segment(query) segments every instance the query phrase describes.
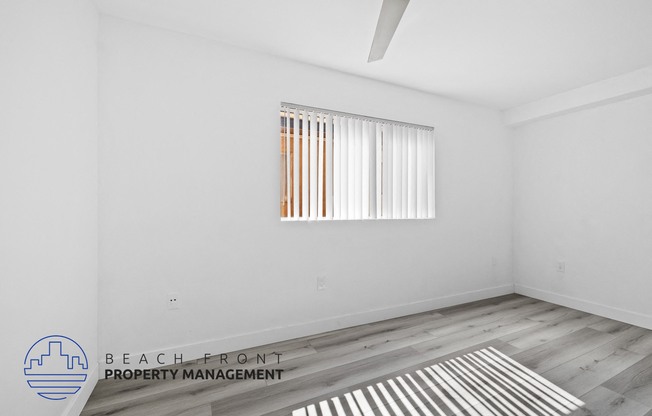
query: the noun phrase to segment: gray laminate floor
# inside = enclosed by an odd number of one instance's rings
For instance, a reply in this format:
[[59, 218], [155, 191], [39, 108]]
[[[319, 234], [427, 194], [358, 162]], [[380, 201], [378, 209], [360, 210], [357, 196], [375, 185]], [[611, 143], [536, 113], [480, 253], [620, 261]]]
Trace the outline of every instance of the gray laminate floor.
[[[229, 364], [221, 363], [217, 356], [206, 362], [187, 362], [175, 369], [283, 369], [282, 380], [217, 380], [129, 381], [100, 380], [81, 416], [217, 416], [290, 415], [294, 409], [366, 386], [375, 380], [382, 380], [483, 348], [492, 347], [532, 370], [583, 401], [587, 406], [572, 415], [652, 416], [652, 331], [519, 295], [510, 295], [269, 345], [229, 354]], [[270, 358], [272, 352], [281, 353], [280, 363], [269, 359], [264, 366], [251, 358], [266, 353]], [[238, 353], [247, 354], [251, 361], [243, 365], [232, 362]]]

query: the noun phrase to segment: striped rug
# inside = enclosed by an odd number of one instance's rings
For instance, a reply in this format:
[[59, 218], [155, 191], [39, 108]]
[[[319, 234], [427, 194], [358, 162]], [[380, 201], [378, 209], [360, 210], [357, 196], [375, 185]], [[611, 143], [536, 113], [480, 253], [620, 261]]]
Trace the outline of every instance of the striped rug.
[[585, 405], [581, 401], [495, 349], [490, 347], [443, 362], [335, 397], [293, 411], [292, 416], [440, 416], [457, 415], [480, 416], [509, 415], [520, 416], [552, 416], [568, 414]]

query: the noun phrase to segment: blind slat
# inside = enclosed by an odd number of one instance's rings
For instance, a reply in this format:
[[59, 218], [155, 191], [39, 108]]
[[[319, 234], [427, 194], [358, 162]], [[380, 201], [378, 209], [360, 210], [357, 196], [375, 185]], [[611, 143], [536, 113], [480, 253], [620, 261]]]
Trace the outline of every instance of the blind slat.
[[318, 160], [317, 145], [317, 121], [315, 112], [310, 112], [309, 117], [309, 136], [310, 148], [309, 153], [310, 163], [309, 172], [310, 176], [309, 193], [309, 213], [310, 219], [317, 219], [317, 182], [318, 178], [317, 171]]
[[291, 146], [291, 135], [292, 131], [290, 121], [290, 113], [286, 111], [285, 116], [286, 129], [285, 154], [286, 155], [285, 162], [285, 179], [286, 187], [285, 185], [286, 197], [286, 213], [289, 217], [291, 213], [292, 194], [291, 173], [291, 155], [292, 151]]
[[333, 157], [333, 133], [332, 118], [329, 114], [325, 116], [326, 137], [325, 141], [326, 153], [325, 161], [326, 169], [325, 175], [326, 185], [326, 218], [333, 218], [333, 163], [332, 165]]
[[426, 218], [427, 216], [428, 201], [427, 180], [427, 157], [428, 153], [427, 140], [427, 135], [422, 131], [420, 149], [421, 149], [420, 156], [419, 172], [420, 182], [420, 187], [419, 191], [421, 196], [420, 209], [420, 218]]
[[435, 210], [435, 162], [436, 162], [435, 157], [436, 155], [435, 150], [435, 146], [434, 133], [428, 131], [428, 139], [429, 149], [428, 154], [430, 158], [428, 165], [429, 170], [428, 179], [428, 194], [429, 198], [428, 203], [428, 218], [435, 218], [436, 213]]
[[369, 218], [377, 218], [376, 211], [377, 199], [376, 195], [377, 183], [377, 163], [376, 154], [377, 150], [376, 133], [376, 123], [372, 121], [368, 123], [369, 154]]
[[402, 150], [403, 148], [402, 157], [403, 155], [402, 164], [402, 193], [401, 200], [402, 218], [408, 218], [408, 175], [409, 157], [408, 153], [409, 137], [408, 138], [409, 130], [407, 127], [403, 126], [402, 129]]
[[370, 171], [369, 167], [370, 163], [370, 152], [369, 145], [370, 141], [369, 132], [369, 121], [362, 121], [362, 184], [361, 186], [362, 218], [368, 219], [370, 215], [369, 203], [370, 187]]
[[382, 134], [381, 127], [378, 123], [374, 123], [375, 125], [375, 141], [376, 151], [375, 155], [376, 183], [376, 196], [375, 213], [374, 218], [382, 218], [382, 177], [383, 173], [382, 138]]
[[356, 174], [355, 157], [355, 141], [356, 143], [355, 134], [355, 119], [347, 119], [348, 131], [347, 138], [348, 136], [348, 174], [347, 179], [348, 183], [347, 187], [348, 191], [347, 199], [348, 203], [347, 214], [348, 212], [348, 218], [356, 219], [355, 204], [355, 178]]
[[388, 218], [389, 188], [388, 190], [389, 166], [389, 149], [388, 136], [383, 125], [382, 124], [379, 128], [381, 136], [382, 162], [382, 167], [381, 188], [382, 192], [381, 205], [381, 218]]
[[362, 160], [363, 156], [362, 151], [363, 144], [362, 143], [362, 121], [359, 119], [355, 119], [354, 130], [354, 140], [355, 147], [354, 162], [355, 176], [354, 181], [355, 187], [354, 185], [355, 215], [354, 219], [362, 219], [362, 179], [363, 165]]
[[415, 176], [416, 152], [417, 131], [412, 130], [408, 132], [408, 159], [409, 159], [407, 172], [408, 186], [407, 198], [408, 212], [408, 218], [416, 218], [416, 180]]
[[349, 151], [348, 132], [348, 123], [349, 119], [345, 117], [339, 117], [340, 121], [341, 153], [341, 181], [340, 183], [341, 219], [349, 219], [349, 208], [348, 197], [349, 179], [348, 175], [349, 171], [349, 160], [348, 155]]
[[422, 157], [423, 151], [421, 147], [422, 137], [423, 136], [421, 131], [417, 131], [416, 152], [416, 162], [415, 166], [416, 174], [415, 173], [416, 181], [416, 207], [415, 218], [421, 218], [422, 200], [421, 184], [422, 178], [421, 174]]
[[393, 208], [394, 218], [402, 218], [402, 213], [401, 201], [402, 197], [402, 166], [403, 158], [402, 154], [403, 150], [402, 137], [402, 130], [401, 126], [393, 126], [394, 143], [393, 152], [393, 176], [392, 180], [393, 186]]
[[295, 110], [293, 113], [294, 133], [293, 138], [293, 173], [292, 177], [293, 179], [293, 218], [299, 218], [300, 202], [300, 194], [301, 190], [300, 185], [300, 162], [301, 150], [299, 137], [300, 133], [300, 121], [298, 112]]
[[324, 145], [325, 141], [325, 131], [324, 114], [318, 114], [318, 118], [317, 131], [318, 129], [317, 146], [318, 167], [317, 176], [318, 176], [317, 183], [317, 217], [321, 219], [324, 215], [324, 189], [325, 191], [324, 173], [325, 163], [324, 165], [325, 147]]
[[418, 171], [417, 175], [418, 179], [418, 217], [421, 218], [425, 217], [424, 211], [427, 211], [427, 200], [426, 179], [426, 174], [425, 157], [426, 153], [425, 146], [425, 135], [423, 131], [419, 138], [419, 158], [417, 167]]
[[334, 116], [333, 119], [333, 216], [337, 219], [342, 217], [340, 208], [341, 204], [341, 167], [340, 163], [341, 159], [341, 140], [342, 140], [340, 132], [340, 116]]
[[301, 186], [302, 190], [301, 195], [301, 218], [305, 220], [309, 218], [309, 153], [308, 130], [308, 117], [306, 111], [301, 111], [300, 116], [302, 120], [301, 139], [301, 144], [302, 150], [301, 155]]
[[393, 218], [393, 206], [394, 202], [393, 193], [393, 147], [394, 143], [393, 138], [393, 126], [389, 125], [383, 126], [387, 155], [387, 172], [386, 181], [387, 191], [386, 189], [387, 196], [385, 218]]

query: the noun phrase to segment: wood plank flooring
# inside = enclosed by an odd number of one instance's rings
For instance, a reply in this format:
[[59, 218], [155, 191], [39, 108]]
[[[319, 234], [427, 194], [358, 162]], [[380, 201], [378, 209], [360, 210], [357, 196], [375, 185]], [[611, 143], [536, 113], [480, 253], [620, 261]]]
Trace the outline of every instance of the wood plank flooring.
[[281, 363], [259, 365], [254, 362], [221, 364], [216, 356], [207, 363], [190, 362], [165, 368], [194, 369], [283, 368], [282, 380], [204, 380], [130, 381], [102, 380], [98, 383], [81, 416], [287, 416], [295, 409], [383, 380], [486, 347], [493, 347], [584, 401], [586, 406], [572, 415], [652, 416], [652, 331], [519, 295], [509, 295], [500, 297], [278, 343], [229, 354], [234, 357], [241, 352], [253, 356], [258, 353], [283, 352]]

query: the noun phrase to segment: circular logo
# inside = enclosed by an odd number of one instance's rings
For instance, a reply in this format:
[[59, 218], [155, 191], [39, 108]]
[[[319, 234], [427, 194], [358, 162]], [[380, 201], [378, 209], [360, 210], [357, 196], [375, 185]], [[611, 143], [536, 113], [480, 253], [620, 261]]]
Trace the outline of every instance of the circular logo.
[[64, 400], [69, 396], [77, 393], [87, 378], [88, 368], [88, 360], [86, 354], [79, 344], [69, 337], [58, 335], [51, 335], [42, 338], [33, 344], [25, 356], [24, 365], [24, 371], [29, 387], [35, 390], [40, 397], [51, 400]]

